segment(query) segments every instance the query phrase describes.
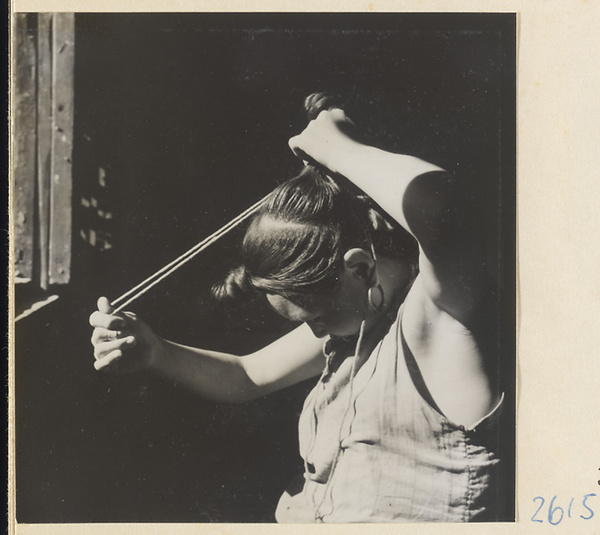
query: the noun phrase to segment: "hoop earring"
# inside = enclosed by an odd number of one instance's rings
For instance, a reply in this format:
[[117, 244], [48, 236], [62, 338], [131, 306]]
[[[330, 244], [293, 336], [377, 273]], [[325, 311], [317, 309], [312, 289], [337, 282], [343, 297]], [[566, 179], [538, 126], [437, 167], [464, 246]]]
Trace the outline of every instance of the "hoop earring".
[[[382, 287], [380, 283], [376, 285], [369, 288], [367, 293], [368, 303], [370, 310], [376, 313], [380, 313], [383, 308], [385, 300], [383, 291]], [[379, 292], [379, 296], [377, 300], [374, 299], [373, 290], [375, 289]]]

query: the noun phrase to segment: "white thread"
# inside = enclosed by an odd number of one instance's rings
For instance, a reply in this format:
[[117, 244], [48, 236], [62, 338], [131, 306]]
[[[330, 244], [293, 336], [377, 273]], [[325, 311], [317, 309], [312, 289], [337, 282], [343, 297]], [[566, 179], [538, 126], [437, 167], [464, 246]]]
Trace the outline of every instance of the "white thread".
[[117, 313], [144, 294], [209, 246], [249, 217], [258, 210], [258, 209], [270, 195], [269, 194], [246, 210], [231, 220], [225, 225], [215, 232], [207, 237], [174, 260], [113, 301], [110, 306], [116, 307], [112, 313]]
[[[324, 505], [331, 490], [332, 493], [332, 483], [333, 477], [342, 449], [342, 435], [345, 421], [352, 406], [352, 401], [354, 382], [354, 377], [356, 373], [356, 365], [357, 361], [360, 357], [360, 353], [363, 343], [363, 339], [365, 334], [366, 320], [363, 320], [361, 323], [358, 337], [355, 348], [355, 353], [350, 372], [349, 391], [349, 398], [347, 407], [341, 419], [341, 423], [338, 435], [338, 446], [330, 469], [327, 483], [324, 490], [323, 497], [318, 505], [315, 504], [313, 498], [313, 504], [315, 506], [315, 519], [318, 523], [323, 521], [324, 516], [331, 513], [333, 509], [328, 513], [322, 513], [320, 508]], [[330, 494], [330, 500], [333, 507], [333, 501]]]
[[[343, 449], [342, 444], [352, 433], [352, 428], [356, 414], [356, 403], [359, 395], [366, 389], [368, 384], [374, 375], [379, 361], [379, 357], [383, 344], [382, 338], [375, 347], [378, 347], [375, 357], [374, 367], [369, 378], [363, 388], [353, 399], [354, 393], [354, 379], [357, 372], [356, 368], [357, 361], [360, 357], [365, 331], [366, 321], [362, 320], [357, 342], [355, 348], [355, 354], [350, 373], [349, 390], [349, 397], [348, 404], [342, 418], [338, 436], [338, 446], [332, 464], [322, 498], [317, 506], [314, 497], [316, 489], [313, 492], [313, 507], [315, 507], [315, 521], [322, 524], [324, 517], [332, 515], [335, 510], [335, 505], [333, 499], [333, 479], [340, 455]], [[344, 424], [351, 409], [353, 410], [353, 414], [348, 424], [348, 430], [344, 438], [342, 435]], [[411, 285], [410, 282], [405, 288], [401, 296], [398, 301], [403, 302]], [[387, 314], [391, 322], [393, 318], [391, 312], [397, 312], [396, 306], [392, 306]], [[320, 511], [325, 504], [329, 498], [329, 510], [325, 512]], [[313, 406], [313, 413], [317, 410]]]

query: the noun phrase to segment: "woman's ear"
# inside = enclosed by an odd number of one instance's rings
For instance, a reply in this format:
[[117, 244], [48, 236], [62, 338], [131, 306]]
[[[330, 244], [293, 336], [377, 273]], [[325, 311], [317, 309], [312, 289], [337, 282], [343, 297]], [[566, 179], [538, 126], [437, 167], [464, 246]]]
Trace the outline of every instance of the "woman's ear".
[[347, 251], [344, 255], [344, 270], [352, 276], [366, 282], [369, 287], [374, 284], [376, 276], [376, 263], [371, 253], [365, 249], [359, 248], [354, 248]]

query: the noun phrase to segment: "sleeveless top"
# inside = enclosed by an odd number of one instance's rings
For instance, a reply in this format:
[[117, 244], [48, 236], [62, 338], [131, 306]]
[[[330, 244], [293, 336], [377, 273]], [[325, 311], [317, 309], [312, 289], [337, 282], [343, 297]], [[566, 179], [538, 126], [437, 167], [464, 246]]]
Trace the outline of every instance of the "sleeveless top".
[[457, 522], [499, 520], [499, 505], [502, 500], [500, 469], [498, 420], [504, 396], [491, 412], [470, 428], [454, 424], [439, 411], [429, 395], [401, 331], [401, 308], [392, 323], [384, 326], [387, 332], [374, 333], [380, 340], [365, 358], [351, 356], [354, 348], [342, 347], [332, 351], [326, 344], [327, 365], [317, 384], [306, 399], [299, 421], [300, 454], [304, 460], [304, 474], [292, 482], [279, 501], [275, 520], [286, 523], [329, 522], [389, 522], [422, 521]]

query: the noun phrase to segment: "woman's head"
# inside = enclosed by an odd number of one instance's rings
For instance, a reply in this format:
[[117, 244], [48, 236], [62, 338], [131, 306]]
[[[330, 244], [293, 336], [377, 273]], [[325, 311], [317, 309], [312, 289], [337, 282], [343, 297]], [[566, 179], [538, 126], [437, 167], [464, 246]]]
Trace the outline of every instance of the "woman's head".
[[[230, 272], [225, 282], [213, 289], [217, 299], [232, 298], [250, 294], [263, 294], [274, 309], [284, 316], [318, 324], [321, 317], [326, 317], [328, 325], [356, 323], [356, 318], [365, 312], [355, 305], [357, 301], [366, 301], [366, 289], [376, 281], [375, 255], [404, 260], [411, 266], [416, 266], [417, 248], [415, 240], [397, 224], [389, 222], [374, 206], [371, 200], [343, 177], [330, 178], [321, 167], [307, 165], [299, 175], [287, 181], [274, 190], [248, 228], [242, 246], [242, 266]], [[314, 119], [321, 111], [340, 105], [341, 100], [316, 92], [305, 100], [304, 107], [309, 119]], [[322, 329], [317, 325], [316, 332]]]
[[370, 238], [365, 219], [360, 213], [364, 208], [351, 193], [313, 166], [307, 166], [300, 175], [277, 187], [248, 228], [242, 245], [243, 262], [253, 287], [266, 293], [274, 293], [286, 296], [308, 294], [330, 289], [336, 285], [344, 253], [352, 247], [370, 247]]
[[231, 272], [227, 280], [216, 292], [218, 297], [234, 297], [249, 290], [263, 294], [275, 294], [294, 300], [303, 300], [335, 289], [339, 284], [346, 253], [353, 249], [360, 249], [372, 256], [376, 254], [414, 262], [416, 255], [416, 244], [410, 235], [396, 225], [389, 224], [372, 206], [367, 197], [362, 196], [343, 179], [333, 179], [314, 166], [306, 166], [300, 174], [276, 188], [250, 224], [242, 244], [242, 266]]

